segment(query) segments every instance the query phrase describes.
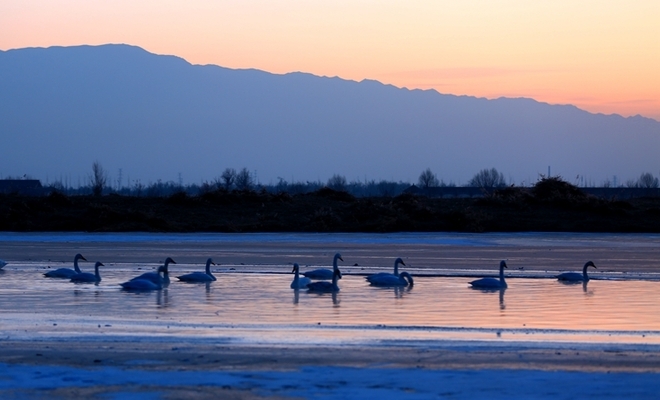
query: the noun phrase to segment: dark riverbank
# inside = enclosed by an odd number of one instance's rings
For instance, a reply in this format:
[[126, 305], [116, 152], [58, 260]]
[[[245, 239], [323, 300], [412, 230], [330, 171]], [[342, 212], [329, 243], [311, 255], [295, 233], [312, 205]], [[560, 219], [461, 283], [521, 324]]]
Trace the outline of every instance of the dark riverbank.
[[247, 192], [214, 191], [191, 197], [181, 193], [168, 197], [70, 196], [54, 193], [44, 197], [28, 197], [0, 194], [0, 231], [75, 231], [108, 232], [113, 231], [186, 232], [371, 232], [416, 231], [504, 232], [517, 231], [610, 232], [660, 232], [660, 198], [604, 199], [585, 194], [577, 188], [558, 179], [543, 179], [533, 188], [506, 188], [479, 198], [432, 198], [404, 194], [396, 197], [359, 198], [325, 188], [312, 193], [296, 195]]

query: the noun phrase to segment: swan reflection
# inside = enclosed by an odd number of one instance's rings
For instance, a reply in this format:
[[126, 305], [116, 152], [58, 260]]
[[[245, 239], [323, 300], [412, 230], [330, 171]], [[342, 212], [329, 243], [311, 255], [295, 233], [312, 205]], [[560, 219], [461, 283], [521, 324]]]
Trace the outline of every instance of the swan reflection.
[[499, 293], [499, 306], [500, 310], [504, 310], [506, 309], [506, 305], [504, 299], [504, 295], [507, 289], [506, 287], [498, 288], [484, 288], [474, 287], [475, 286], [471, 287], [472, 290], [484, 293], [489, 293], [493, 294], [495, 293]]
[[[318, 297], [327, 297], [327, 295], [331, 295], [333, 306], [338, 307], [341, 301], [339, 297], [339, 292], [334, 291], [332, 292], [316, 292], [310, 291], [312, 292], [306, 292], [310, 295], [314, 295]], [[294, 304], [298, 304], [299, 299], [298, 290], [294, 290]]]
[[169, 299], [169, 291], [166, 287], [161, 290], [157, 291], [156, 303], [157, 307], [161, 308], [165, 308], [169, 307], [170, 304]]

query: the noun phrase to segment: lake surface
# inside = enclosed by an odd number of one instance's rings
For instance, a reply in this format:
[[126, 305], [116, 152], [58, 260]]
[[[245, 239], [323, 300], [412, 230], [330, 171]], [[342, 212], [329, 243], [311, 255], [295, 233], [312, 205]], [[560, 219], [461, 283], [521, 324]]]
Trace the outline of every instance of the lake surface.
[[[3, 312], [0, 336], [17, 340], [76, 337], [84, 340], [203, 341], [222, 343], [387, 345], [391, 344], [456, 345], [479, 341], [507, 344], [513, 342], [593, 345], [660, 346], [660, 312], [658, 267], [654, 259], [660, 246], [660, 236], [648, 235], [497, 234], [493, 235], [413, 234], [366, 235], [261, 234], [241, 235], [212, 234], [168, 235], [134, 234], [4, 234], [0, 235], [0, 249], [14, 258], [3, 256], [10, 263], [0, 274], [0, 302]], [[156, 292], [136, 293], [122, 291], [118, 284], [159, 265], [145, 260], [150, 257], [162, 261], [165, 254], [171, 255], [181, 263], [169, 266], [173, 276], [202, 269], [206, 254], [217, 260], [244, 255], [245, 262], [223, 262], [214, 269], [219, 280], [210, 284], [185, 284], [174, 280], [168, 288]], [[336, 248], [341, 250], [345, 260], [339, 294], [317, 294], [290, 290], [290, 261], [301, 262], [302, 271], [330, 262]], [[43, 278], [42, 274], [50, 268], [70, 266], [71, 262], [51, 259], [64, 251], [72, 257], [78, 251], [103, 257], [101, 284], [74, 284], [64, 280]], [[416, 279], [412, 289], [370, 287], [363, 276], [376, 271], [391, 271], [391, 261], [381, 256], [384, 246], [402, 255]], [[552, 277], [558, 272], [552, 266], [570, 264], [580, 271], [584, 259], [599, 254], [599, 270], [590, 270], [593, 278], [587, 285], [561, 283]], [[495, 276], [499, 255], [509, 253], [508, 290], [483, 292], [469, 288], [468, 282], [478, 276]], [[447, 253], [457, 268], [447, 268]], [[82, 263], [81, 268], [89, 270], [93, 263]], [[556, 261], [539, 265], [540, 258]], [[436, 264], [425, 260], [444, 258]], [[210, 255], [210, 247], [221, 249]]]

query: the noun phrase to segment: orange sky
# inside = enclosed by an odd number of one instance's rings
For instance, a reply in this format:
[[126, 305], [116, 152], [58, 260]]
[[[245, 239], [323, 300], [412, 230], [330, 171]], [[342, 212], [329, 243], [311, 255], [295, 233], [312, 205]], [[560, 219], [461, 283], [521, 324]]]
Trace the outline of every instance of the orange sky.
[[660, 120], [660, 0], [565, 0], [543, 1], [511, 0], [418, 1], [364, 0], [322, 2], [309, 0], [258, 1], [250, 0], [211, 1], [133, 0], [3, 0], [0, 4], [0, 49], [62, 45], [125, 43], [140, 46], [153, 53], [178, 55], [195, 64], [216, 64], [233, 68], [255, 68], [277, 73], [301, 71], [356, 80], [367, 78], [410, 88], [433, 88], [442, 93], [463, 94], [485, 97], [529, 97], [549, 103], [572, 104], [593, 112], [616, 113], [626, 116], [639, 114]]

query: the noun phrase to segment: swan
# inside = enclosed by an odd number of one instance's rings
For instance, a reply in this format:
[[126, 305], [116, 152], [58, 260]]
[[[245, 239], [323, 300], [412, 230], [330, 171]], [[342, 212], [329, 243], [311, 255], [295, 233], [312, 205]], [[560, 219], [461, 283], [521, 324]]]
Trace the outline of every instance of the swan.
[[87, 259], [79, 253], [74, 256], [74, 269], [66, 268], [60, 268], [44, 273], [44, 277], [55, 278], [65, 278], [69, 279], [75, 275], [82, 273], [78, 265], [78, 261], [81, 260], [87, 261]]
[[311, 279], [306, 277], [304, 277], [300, 278], [299, 273], [299, 265], [296, 263], [294, 263], [292, 273], [296, 273], [293, 280], [290, 286], [293, 289], [304, 289], [311, 283]]
[[90, 282], [97, 283], [101, 281], [101, 277], [99, 273], [99, 266], [104, 266], [104, 264], [100, 262], [95, 262], [95, 274], [82, 272], [78, 274], [73, 275], [71, 278], [71, 282]]
[[381, 276], [375, 278], [374, 280], [370, 281], [371, 285], [376, 286], [388, 287], [395, 286], [403, 287], [408, 286], [413, 286], [414, 282], [412, 276], [407, 272], [403, 272], [397, 276], [392, 274], [385, 274]]
[[1, 259], [0, 260], [0, 269], [4, 268], [7, 264], [7, 262]]
[[341, 291], [337, 284], [337, 280], [342, 278], [341, 272], [338, 268], [333, 271], [332, 283], [326, 281], [322, 281], [310, 283], [307, 287], [309, 292], [328, 293], [332, 292], [333, 293]]
[[340, 253], [335, 253], [333, 261], [333, 270], [327, 269], [318, 269], [310, 271], [304, 272], [303, 275], [308, 278], [318, 280], [329, 280], [334, 278], [334, 272], [332, 271], [338, 270], [338, 265], [337, 267], [338, 260], [344, 261]]
[[596, 265], [591, 261], [587, 261], [584, 265], [582, 274], [575, 272], [571, 272], [563, 273], [557, 276], [558, 281], [579, 282], [586, 282], [590, 280], [587, 273], [587, 268], [591, 266], [597, 269]]
[[[136, 280], [148, 280], [156, 284], [163, 284], [168, 285], [170, 282], [168, 267], [170, 263], [175, 264], [177, 263], [171, 258], [169, 256], [165, 261], [164, 265], [158, 268], [157, 272], [148, 272], [136, 277], [132, 278], [131, 281]], [[163, 272], [163, 276], [160, 275], [160, 272]]]
[[149, 280], [143, 279], [132, 280], [121, 284], [123, 290], [134, 291], [141, 291], [160, 290], [163, 288], [162, 284], [157, 284]]
[[507, 286], [504, 276], [504, 268], [508, 268], [504, 260], [500, 261], [500, 275], [499, 279], [493, 278], [483, 278], [473, 281], [469, 282], [473, 288], [480, 288], [491, 289], [506, 288]]
[[215, 281], [218, 279], [211, 273], [210, 266], [211, 264], [216, 265], [213, 261], [211, 257], [206, 260], [205, 272], [195, 272], [176, 277], [181, 281], [188, 282], [208, 282]]
[[159, 266], [157, 275], [159, 280], [153, 282], [151, 275], [144, 278], [138, 277], [134, 278], [129, 281], [120, 284], [124, 290], [137, 291], [162, 290], [163, 286], [164, 279], [160, 276], [160, 272], [165, 272], [166, 269], [165, 266]]
[[389, 282], [395, 279], [399, 279], [398, 267], [399, 263], [405, 266], [405, 264], [401, 258], [396, 258], [394, 265], [394, 273], [387, 273], [383, 272], [370, 275], [364, 278], [373, 285], [377, 285], [377, 286], [381, 285], [380, 282]]

